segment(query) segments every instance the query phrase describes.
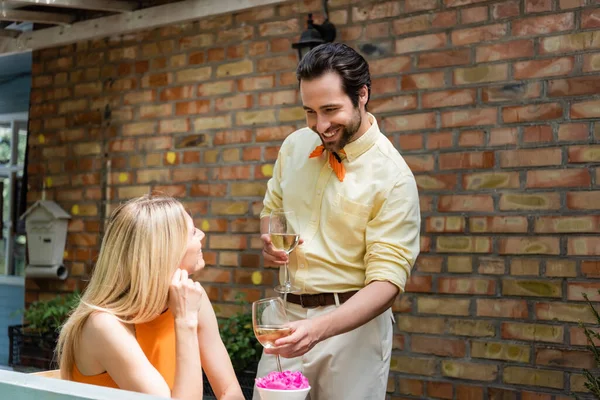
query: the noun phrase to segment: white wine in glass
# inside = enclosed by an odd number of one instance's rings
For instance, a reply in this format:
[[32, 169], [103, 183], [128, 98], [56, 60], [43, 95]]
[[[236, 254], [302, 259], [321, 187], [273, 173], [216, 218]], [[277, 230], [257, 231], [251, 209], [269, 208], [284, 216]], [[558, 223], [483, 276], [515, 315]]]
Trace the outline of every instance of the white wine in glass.
[[[284, 303], [281, 298], [277, 297], [262, 299], [257, 301], [252, 304], [252, 312], [253, 330], [258, 341], [266, 348], [273, 348], [276, 340], [290, 335], [292, 332], [291, 328], [284, 326], [289, 322]], [[282, 371], [279, 355], [276, 355], [277, 367], [279, 372], [283, 372]]]
[[[275, 249], [285, 251], [288, 255], [297, 247], [299, 240], [299, 234], [295, 231], [297, 223], [294, 211], [285, 211], [281, 209], [271, 211], [269, 225], [269, 232], [272, 244]], [[280, 293], [291, 293], [299, 291], [300, 289], [292, 285], [289, 272], [287, 261], [284, 266], [284, 284], [276, 286], [274, 290]]]

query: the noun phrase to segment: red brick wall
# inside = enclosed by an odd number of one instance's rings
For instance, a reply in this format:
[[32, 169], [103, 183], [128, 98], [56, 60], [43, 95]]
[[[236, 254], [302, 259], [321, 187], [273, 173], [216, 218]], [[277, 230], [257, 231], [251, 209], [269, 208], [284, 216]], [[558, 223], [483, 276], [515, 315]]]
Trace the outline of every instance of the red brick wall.
[[[391, 140], [399, 147], [415, 173], [420, 188], [423, 219], [422, 252], [405, 295], [394, 305], [398, 322], [389, 388], [391, 398], [524, 399], [566, 399], [569, 392], [583, 390], [581, 368], [593, 366], [578, 321], [595, 322], [580, 295], [600, 288], [600, 205], [600, 100], [600, 2], [589, 0], [482, 1], [478, 0], [411, 0], [386, 2], [330, 0], [331, 18], [338, 28], [338, 39], [362, 50], [370, 61], [374, 91], [370, 106]], [[105, 194], [112, 204], [157, 188], [179, 197], [192, 211], [199, 227], [208, 232], [206, 256], [209, 266], [200, 278], [221, 316], [235, 311], [234, 292], [243, 291], [253, 300], [271, 293], [276, 270], [261, 267], [258, 219], [262, 196], [282, 139], [304, 123], [294, 74], [297, 58], [291, 47], [304, 26], [306, 12], [313, 11], [321, 21], [320, 2], [307, 0], [120, 37], [103, 39], [34, 53], [30, 154], [30, 202], [40, 198], [43, 181], [47, 195], [75, 215], [69, 228], [66, 260], [73, 276], [65, 283], [27, 282], [27, 301], [82, 286], [97, 254]]]

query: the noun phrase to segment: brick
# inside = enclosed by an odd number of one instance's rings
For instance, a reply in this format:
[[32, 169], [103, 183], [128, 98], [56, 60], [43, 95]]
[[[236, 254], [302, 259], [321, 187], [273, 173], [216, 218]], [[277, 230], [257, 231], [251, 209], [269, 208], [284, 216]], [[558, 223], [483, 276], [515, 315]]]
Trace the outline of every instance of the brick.
[[577, 118], [575, 119], [584, 118], [596, 118], [600, 117], [600, 101], [596, 100], [581, 102], [572, 104], [570, 113], [572, 118]]
[[212, 175], [213, 179], [230, 180], [235, 180], [250, 179], [250, 166], [239, 165], [241, 166], [222, 167], [213, 169], [213, 173]]
[[221, 78], [231, 76], [236, 76], [250, 74], [254, 71], [254, 67], [252, 61], [247, 59], [237, 62], [226, 64], [219, 65], [216, 70], [216, 77]]
[[254, 8], [247, 11], [244, 11], [234, 15], [236, 23], [251, 22], [258, 21], [270, 18], [274, 16], [275, 12], [275, 7], [264, 7], [260, 8]]
[[589, 172], [587, 169], [563, 169], [561, 170], [545, 170], [527, 171], [526, 187], [531, 188], [542, 188], [565, 187], [591, 187], [591, 180]]
[[252, 137], [252, 132], [249, 130], [239, 130], [235, 131], [225, 131], [217, 132], [214, 138], [214, 144], [217, 145], [229, 144], [246, 143], [250, 142]]
[[540, 44], [540, 54], [553, 53], [562, 53], [575, 52], [600, 48], [600, 31], [589, 31], [587, 32], [574, 33], [568, 35], [554, 36], [541, 39]]
[[430, 296], [428, 297], [419, 297], [417, 300], [417, 311], [421, 314], [435, 314], [444, 315], [465, 316], [469, 315], [469, 310], [470, 300], [464, 299], [435, 298]]
[[600, 198], [600, 191], [584, 191], [580, 192], [567, 192], [567, 208], [575, 210], [593, 210], [597, 209], [597, 205]]
[[596, 8], [591, 9], [582, 10], [581, 15], [581, 29], [594, 28], [600, 28], [600, 11]]
[[369, 68], [370, 72], [373, 76], [377, 76], [389, 74], [396, 74], [410, 70], [411, 64], [410, 57], [404, 56], [402, 57], [394, 57], [375, 60], [370, 62]]
[[[570, 337], [569, 343], [573, 346], [585, 346], [589, 344], [589, 342], [583, 328], [575, 327], [571, 327], [569, 330], [569, 339]], [[595, 333], [600, 333], [600, 329], [589, 327], [585, 327]], [[597, 347], [600, 343], [596, 337], [592, 337], [593, 342]]]
[[581, 272], [584, 276], [589, 277], [600, 277], [600, 261], [582, 261], [581, 266]]
[[188, 82], [193, 83], [203, 81], [210, 79], [212, 72], [212, 67], [201, 67], [199, 68], [194, 68], [183, 70], [177, 71], [176, 74], [175, 79], [177, 83], [186, 83]]
[[456, 319], [448, 321], [448, 331], [451, 335], [474, 337], [493, 337], [495, 334], [495, 328], [493, 323], [489, 321]]
[[477, 299], [476, 302], [477, 316], [480, 317], [503, 318], [507, 318], [526, 319], [528, 316], [528, 310], [526, 300], [488, 299]]
[[259, 59], [258, 62], [258, 72], [262, 73], [279, 71], [286, 70], [293, 70], [297, 65], [297, 59], [296, 55], [290, 55], [288, 56], [278, 56], [269, 58]]
[[400, 315], [397, 320], [398, 329], [402, 332], [424, 333], [429, 334], [442, 334], [444, 331], [444, 319], [440, 318], [434, 318], [418, 317], [407, 315]]
[[236, 112], [236, 123], [238, 126], [249, 125], [264, 124], [271, 123], [275, 123], [276, 121], [275, 115], [273, 110], [264, 110], [260, 111], [252, 111]]
[[469, 224], [470, 232], [475, 233], [485, 233], [489, 232], [494, 233], [523, 233], [527, 232], [528, 223], [526, 217], [512, 216], [489, 216], [487, 217], [470, 217]]
[[[227, 186], [224, 184], [213, 184], [209, 185], [205, 184], [191, 184], [190, 187], [190, 195], [193, 197], [224, 197], [227, 193]], [[206, 230], [204, 227], [201, 229]]]
[[436, 372], [436, 360], [432, 358], [422, 358], [400, 355], [392, 355], [390, 362], [390, 371], [405, 373], [415, 375], [433, 376]]
[[439, 399], [453, 399], [453, 387], [451, 383], [446, 382], [442, 382], [428, 381], [427, 386], [427, 395], [434, 398]]
[[194, 130], [198, 132], [205, 130], [214, 129], [220, 129], [229, 128], [231, 125], [231, 117], [228, 115], [223, 115], [219, 116], [215, 116], [196, 118], [193, 122], [194, 126]]
[[429, 232], [464, 232], [465, 226], [465, 218], [456, 216], [448, 216], [446, 217], [428, 217], [426, 220], [426, 231]]
[[382, 77], [380, 78], [372, 78], [371, 82], [371, 86], [372, 96], [375, 92], [379, 95], [383, 95], [391, 93], [396, 93], [398, 89], [398, 77]]
[[510, 274], [518, 276], [539, 276], [539, 272], [540, 266], [539, 260], [535, 259], [521, 259], [517, 258], [512, 260], [510, 264]]
[[555, 302], [549, 303], [535, 303], [535, 309], [536, 319], [540, 320], [569, 322], [598, 323], [592, 312], [587, 304], [578, 304]]
[[550, 349], [541, 348], [536, 350], [536, 364], [541, 365], [551, 366], [565, 368], [578, 368], [591, 369], [595, 367], [595, 363], [592, 354], [585, 351]]
[[293, 126], [275, 126], [277, 127], [260, 128], [256, 129], [256, 142], [280, 141], [284, 139], [291, 133], [295, 130]]
[[279, 110], [278, 116], [278, 120], [281, 122], [304, 121], [306, 117], [306, 113], [302, 107], [292, 107], [288, 108], [283, 108]]
[[163, 89], [160, 94], [160, 101], [166, 101], [188, 99], [194, 98], [196, 95], [196, 89], [195, 85], [186, 85], [184, 86], [172, 87]]
[[447, 268], [448, 272], [453, 273], [471, 273], [473, 269], [471, 257], [467, 256], [447, 256]]
[[227, 30], [219, 31], [217, 37], [217, 43], [222, 44], [228, 42], [240, 42], [248, 40], [254, 38], [254, 27], [250, 25], [246, 25], [238, 28], [229, 29]]
[[441, 367], [442, 375], [452, 378], [481, 381], [494, 381], [498, 374], [498, 370], [497, 366], [488, 364], [482, 364], [466, 362], [462, 362], [449, 360], [442, 360]]
[[492, 146], [516, 145], [518, 140], [518, 130], [515, 128], [496, 128], [490, 130], [488, 145]]
[[562, 157], [560, 148], [549, 148], [545, 149], [499, 151], [500, 166], [503, 168], [526, 167], [560, 165], [562, 160]]
[[154, 104], [150, 105], [145, 105], [141, 106], [139, 110], [139, 114], [141, 118], [157, 118], [171, 116], [173, 108], [171, 104]]
[[478, 109], [474, 109], [455, 111], [442, 112], [441, 117], [443, 127], [457, 127], [483, 125], [495, 125], [497, 122], [497, 110], [494, 108], [480, 108]]
[[383, 119], [383, 125], [387, 132], [406, 131], [426, 129], [431, 129], [436, 127], [435, 114], [431, 113], [424, 113], [422, 114], [415, 114], [396, 116], [390, 117]]
[[156, 97], [154, 91], [150, 90], [145, 90], [145, 91], [125, 93], [123, 99], [125, 104], [149, 103], [154, 101]]
[[480, 257], [478, 260], [478, 267], [477, 271], [481, 274], [488, 275], [505, 275], [506, 273], [505, 259], [496, 257]]
[[581, 7], [585, 5], [585, 0], [559, 0], [559, 7], [561, 10], [564, 9], [568, 9]]
[[494, 152], [468, 152], [466, 153], [445, 153], [439, 155], [439, 165], [441, 170], [458, 169], [490, 168], [492, 168], [494, 164]]
[[490, 295], [495, 294], [495, 281], [490, 279], [478, 278], [440, 278], [438, 280], [438, 293], [457, 294], [467, 294]]
[[467, 89], [463, 90], [444, 91], [425, 93], [422, 96], [422, 108], [436, 108], [458, 106], [472, 104], [474, 104], [476, 97], [476, 92], [472, 89]]
[[[502, 118], [505, 123], [513, 123], [520, 122], [557, 119], [563, 117], [563, 111], [561, 105], [558, 103], [547, 103], [543, 104], [539, 104], [524, 106], [507, 107], [502, 110]], [[574, 108], [575, 104], [571, 107]]]
[[509, 84], [501, 86], [491, 86], [483, 88], [482, 93], [482, 101], [487, 102], [514, 101], [516, 99], [533, 99], [541, 97], [541, 86], [540, 82], [530, 82], [528, 83], [522, 82], [514, 84]]
[[462, 9], [460, 10], [461, 16], [461, 20], [462, 24], [469, 24], [486, 21], [488, 20], [488, 9], [485, 5], [480, 7], [475, 7]]
[[534, 53], [533, 40], [516, 40], [508, 42], [495, 44], [487, 46], [481, 46], [476, 48], [476, 62], [488, 62], [509, 59], [533, 57]]
[[535, 143], [545, 143], [553, 141], [553, 134], [552, 127], [547, 125], [537, 125], [533, 126], [524, 127], [523, 132], [523, 136], [522, 141], [524, 144]]
[[[259, 93], [259, 106], [289, 105], [296, 104], [297, 94], [297, 90], [287, 90], [283, 91], [271, 92]], [[250, 96], [249, 104], [252, 104]], [[368, 104], [371, 105], [372, 101]]]
[[412, 335], [411, 338], [411, 348], [412, 352], [419, 353], [430, 354], [449, 357], [464, 357], [466, 352], [465, 341], [454, 339], [445, 339], [438, 337], [431, 337]]
[[589, 95], [597, 93], [600, 89], [600, 85], [597, 79], [585, 76], [574, 78], [553, 80], [549, 81], [549, 86], [548, 91], [550, 96], [554, 97], [559, 96], [566, 96]]
[[456, 46], [458, 46], [497, 40], [507, 35], [507, 24], [494, 24], [475, 28], [471, 28], [453, 31], [451, 37], [452, 43]]
[[600, 256], [600, 237], [569, 237], [568, 242], [568, 255], [583, 256]]
[[514, 63], [514, 77], [517, 79], [528, 79], [554, 76], [567, 75], [573, 71], [575, 60], [571, 57], [565, 57], [561, 58], [526, 61]]
[[563, 326], [540, 324], [504, 322], [501, 326], [501, 334], [503, 339], [538, 342], [561, 343], [563, 342], [564, 332]]
[[530, 347], [525, 345], [514, 344], [494, 342], [489, 342], [473, 341], [471, 344], [471, 357], [478, 358], [499, 360], [528, 363], [530, 359]]
[[417, 58], [417, 65], [419, 69], [430, 68], [436, 68], [459, 65], [468, 64], [471, 59], [471, 54], [468, 49], [451, 49], [451, 50], [419, 54]]
[[231, 80], [227, 81], [223, 81], [202, 83], [203, 84], [198, 85], [198, 96], [211, 96], [231, 93], [233, 90], [235, 82]]
[[423, 381], [412, 379], [407, 379], [399, 378], [399, 392], [403, 394], [418, 396], [423, 394], [424, 390], [424, 385]]
[[434, 176], [430, 175], [418, 175], [415, 177], [418, 187], [423, 190], [433, 190], [448, 189], [452, 189], [456, 187], [457, 179], [456, 174], [448, 174], [444, 175], [438, 175]]
[[396, 40], [395, 47], [396, 54], [403, 54], [437, 49], [446, 47], [447, 39], [445, 33], [434, 34], [424, 35]]
[[575, 26], [574, 13], [562, 13], [521, 19], [513, 22], [512, 31], [512, 36], [545, 35], [558, 32], [572, 30]]
[[494, 210], [492, 197], [485, 195], [443, 195], [439, 197], [438, 210], [441, 212], [463, 212], [467, 211], [482, 212], [491, 212]]
[[570, 217], [537, 217], [535, 221], [535, 232], [542, 233], [588, 233], [600, 232], [600, 219], [595, 216], [583, 217], [572, 216]]
[[261, 182], [257, 182], [255, 183], [251, 182], [245, 183], [231, 183], [231, 196], [236, 197], [263, 197], [266, 190], [266, 184]]
[[599, 291], [600, 287], [599, 283], [593, 282], [572, 282], [572, 281], [568, 283], [567, 296], [568, 300], [579, 301], [584, 301], [584, 294], [588, 296], [589, 300], [595, 302], [599, 301], [600, 297]]
[[475, 67], [463, 68], [458, 68], [454, 70], [453, 80], [456, 85], [483, 83], [507, 80], [508, 76], [508, 66], [505, 64], [493, 64], [491, 65], [480, 65]]
[[436, 0], [406, 0], [404, 6], [404, 12], [409, 13], [420, 11], [429, 10], [433, 10], [437, 8], [438, 4]]
[[502, 19], [516, 16], [520, 15], [520, 1], [516, 0], [510, 1], [505, 1], [501, 3], [493, 4], [491, 8], [492, 19]]
[[570, 387], [573, 392], [589, 392], [589, 389], [584, 385], [587, 381], [587, 379], [585, 375], [577, 374], [572, 373], [570, 376], [569, 383]]
[[173, 74], [169, 73], [157, 73], [149, 75], [143, 77], [141, 81], [141, 86], [145, 88], [151, 87], [155, 88], [156, 87], [161, 87], [169, 85], [173, 82]]
[[459, 133], [458, 144], [462, 147], [480, 147], [484, 145], [485, 139], [485, 133], [480, 130], [474, 130], [470, 131], [463, 131]]
[[[558, 131], [558, 141], [584, 141], [588, 139], [589, 135], [590, 129], [588, 125], [584, 123], [572, 123], [568, 124], [560, 124]], [[569, 156], [569, 162], [577, 162], [575, 161], [571, 161], [571, 156]], [[572, 147], [575, 149], [586, 149], [584, 148]], [[574, 160], [578, 158], [577, 156], [574, 156]], [[575, 154], [579, 151], [574, 150]], [[592, 149], [592, 155], [594, 152]]]
[[483, 190], [488, 189], [511, 188], [519, 188], [519, 175], [515, 172], [485, 172], [481, 173], [463, 174], [463, 187], [467, 190]]
[[475, 400], [483, 400], [484, 396], [483, 387], [477, 386], [457, 385], [456, 388], [456, 399]]
[[427, 135], [427, 148], [430, 149], [448, 148], [453, 146], [453, 132], [437, 132], [435, 133], [431, 133]]
[[405, 290], [410, 293], [414, 293], [431, 292], [432, 290], [432, 277], [430, 276], [416, 275], [412, 275], [407, 282]]
[[417, 106], [417, 99], [415, 95], [410, 96], [396, 96], [384, 98], [379, 98], [370, 100], [369, 104], [369, 108], [371, 112], [377, 113], [381, 113], [393, 111], [399, 111], [415, 109]]
[[559, 238], [545, 237], [538, 236], [534, 238], [528, 237], [519, 237], [503, 238], [499, 240], [500, 254], [545, 254], [556, 255], [560, 254]]
[[491, 240], [487, 237], [476, 237], [455, 236], [451, 237], [438, 237], [436, 243], [437, 252], [444, 253], [489, 253], [491, 250]]
[[260, 37], [269, 36], [275, 36], [299, 33], [300, 29], [299, 23], [298, 19], [294, 18], [289, 20], [281, 21], [268, 22], [260, 24], [258, 28]]
[[382, 3], [370, 4], [364, 6], [352, 8], [352, 18], [353, 22], [358, 22], [378, 19], [397, 16], [401, 14], [400, 5], [396, 2], [386, 2]]
[[528, 280], [504, 279], [502, 282], [502, 294], [505, 296], [516, 296], [525, 297], [529, 296], [538, 297], [562, 297], [562, 289], [560, 281], [550, 281]]
[[415, 134], [405, 134], [398, 137], [399, 146], [399, 150], [406, 150], [404, 151], [423, 149], [423, 135], [418, 133]]

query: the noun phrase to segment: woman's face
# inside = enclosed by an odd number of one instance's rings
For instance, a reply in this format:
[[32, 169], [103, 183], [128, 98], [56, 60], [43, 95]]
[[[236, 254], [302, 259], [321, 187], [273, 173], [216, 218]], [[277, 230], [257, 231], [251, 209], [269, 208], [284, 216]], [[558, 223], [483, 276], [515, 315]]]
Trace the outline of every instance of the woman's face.
[[202, 269], [205, 265], [202, 252], [202, 241], [205, 236], [204, 232], [196, 228], [192, 219], [188, 214], [185, 214], [188, 230], [188, 237], [186, 250], [179, 268], [187, 271], [190, 275]]

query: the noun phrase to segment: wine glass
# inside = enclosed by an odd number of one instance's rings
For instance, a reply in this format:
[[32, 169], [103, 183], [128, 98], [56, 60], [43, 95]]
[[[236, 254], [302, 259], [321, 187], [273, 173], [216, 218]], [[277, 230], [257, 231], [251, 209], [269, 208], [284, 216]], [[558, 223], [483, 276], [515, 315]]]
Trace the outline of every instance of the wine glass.
[[[268, 348], [272, 348], [276, 346], [274, 344], [277, 339], [290, 335], [292, 332], [291, 328], [285, 327], [285, 324], [289, 322], [286, 312], [285, 305], [282, 299], [278, 297], [273, 297], [259, 300], [252, 303], [252, 318], [254, 334], [263, 347]], [[279, 355], [276, 355], [276, 359], [278, 371], [282, 372], [281, 364]]]
[[[289, 255], [296, 247], [299, 241], [299, 234], [294, 230], [297, 226], [296, 217], [294, 211], [285, 211], [281, 209], [271, 211], [269, 225], [269, 232], [272, 244], [275, 249], [284, 251]], [[291, 284], [287, 261], [284, 266], [284, 284], [276, 286], [274, 290], [280, 293], [289, 293], [298, 292], [300, 289]]]

